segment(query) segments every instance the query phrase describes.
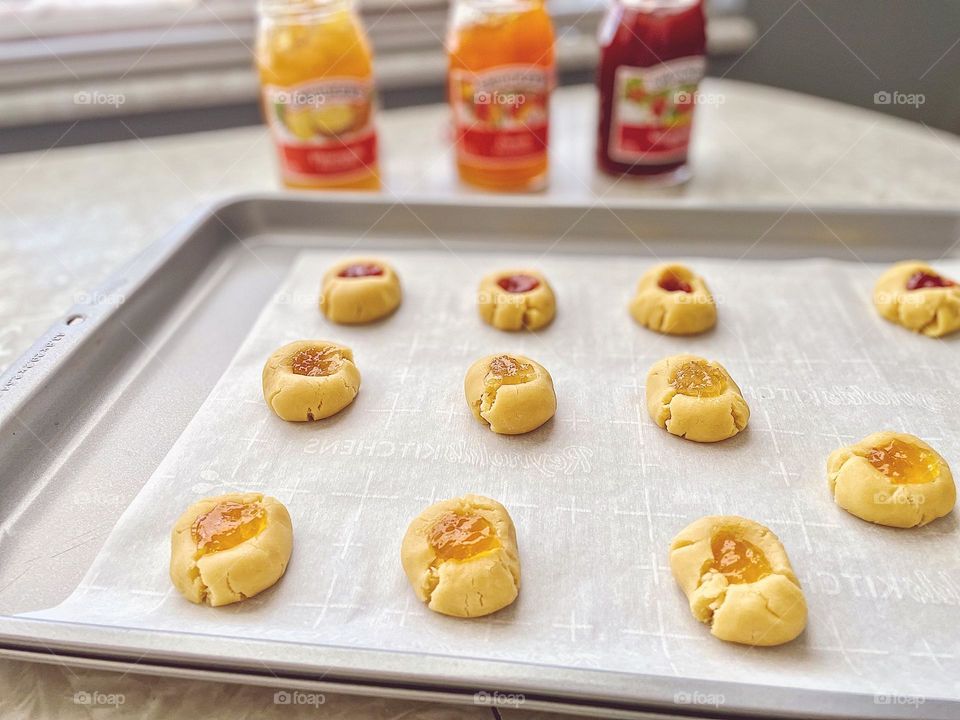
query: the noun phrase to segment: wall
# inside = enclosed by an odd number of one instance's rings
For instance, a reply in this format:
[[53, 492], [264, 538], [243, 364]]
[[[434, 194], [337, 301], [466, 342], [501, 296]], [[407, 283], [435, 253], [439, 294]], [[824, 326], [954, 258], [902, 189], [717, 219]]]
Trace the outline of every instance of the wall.
[[[761, 38], [741, 59], [714, 63], [710, 73], [782, 87], [879, 110], [960, 134], [960, 2], [949, 0], [749, 0], [746, 12], [758, 24]], [[874, 95], [879, 92], [924, 95], [921, 105], [910, 104], [910, 97], [897, 97], [889, 104], [875, 104]]]

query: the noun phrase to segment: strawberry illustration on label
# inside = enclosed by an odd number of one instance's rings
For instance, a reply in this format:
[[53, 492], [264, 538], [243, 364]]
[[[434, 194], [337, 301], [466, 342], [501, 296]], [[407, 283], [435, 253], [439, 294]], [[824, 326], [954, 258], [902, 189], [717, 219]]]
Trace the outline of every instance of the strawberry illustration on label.
[[704, 73], [705, 61], [701, 56], [669, 61], [646, 69], [619, 65], [614, 74], [614, 90], [609, 140], [607, 150], [611, 158], [621, 163], [656, 165], [684, 160], [688, 152], [697, 85]]

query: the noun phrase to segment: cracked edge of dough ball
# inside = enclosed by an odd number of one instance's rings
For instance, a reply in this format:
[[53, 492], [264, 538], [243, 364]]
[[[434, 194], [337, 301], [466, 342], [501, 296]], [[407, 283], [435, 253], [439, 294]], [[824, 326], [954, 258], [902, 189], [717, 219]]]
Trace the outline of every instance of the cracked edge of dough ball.
[[[477, 306], [481, 319], [487, 324], [497, 329], [514, 332], [525, 329], [535, 331], [547, 327], [556, 316], [556, 297], [552, 287], [543, 273], [537, 270], [512, 268], [491, 273], [482, 278], [478, 290]], [[504, 277], [517, 274], [528, 275], [537, 279], [539, 283], [539, 287], [524, 293], [511, 293], [498, 286], [498, 280]]]
[[[322, 282], [319, 303], [320, 312], [329, 320], [338, 324], [354, 325], [371, 323], [387, 317], [396, 311], [402, 303], [402, 288], [398, 274], [390, 264], [380, 258], [368, 257], [357, 257], [338, 262], [325, 272]], [[344, 268], [355, 264], [373, 264], [383, 269], [383, 275], [340, 279], [339, 274]]]
[[[716, 303], [703, 277], [685, 265], [677, 263], [663, 263], [648, 269], [641, 277], [628, 308], [635, 321], [642, 326], [659, 333], [680, 336], [700, 334], [715, 327], [718, 315]], [[691, 285], [693, 293], [671, 292], [659, 287], [659, 280], [668, 271]]]
[[[401, 543], [401, 563], [408, 580], [418, 599], [425, 603], [430, 610], [455, 617], [479, 617], [493, 613], [511, 604], [520, 592], [520, 564], [515, 527], [507, 509], [497, 501], [479, 495], [469, 494], [436, 503], [424, 509], [411, 522]], [[437, 555], [427, 539], [434, 524], [444, 513], [457, 511], [477, 513], [493, 526], [500, 544], [495, 548], [463, 561], [449, 560], [437, 563]]]
[[[890, 527], [905, 528], [921, 527], [951, 513], [956, 505], [956, 487], [950, 466], [939, 452], [921, 439], [911, 434], [884, 430], [869, 435], [857, 442], [834, 450], [827, 458], [827, 481], [831, 495], [839, 507], [861, 520]], [[867, 460], [866, 455], [871, 449], [885, 445], [895, 439], [915, 445], [935, 455], [939, 462], [940, 475], [930, 483], [893, 483]]]
[[[231, 493], [202, 499], [191, 504], [178, 518], [171, 531], [171, 552], [169, 572], [172, 583], [185, 598], [196, 604], [205, 604], [216, 607], [238, 602], [254, 596], [276, 584], [284, 575], [292, 553], [293, 535], [292, 522], [287, 508], [276, 498], [258, 493]], [[233, 547], [197, 557], [197, 546], [192, 537], [191, 529], [195, 519], [225, 501], [244, 503], [260, 502], [266, 513], [266, 525], [259, 534]]]
[[[325, 340], [299, 340], [287, 344], [274, 351], [266, 361], [262, 373], [262, 388], [265, 402], [278, 417], [289, 422], [311, 422], [325, 419], [336, 414], [351, 404], [359, 393], [361, 382], [361, 374], [355, 364], [352, 349], [336, 342]], [[315, 348], [337, 348], [341, 355], [341, 364], [335, 373], [325, 376], [314, 376], [298, 375], [292, 372], [292, 361], [298, 352]]]
[[960, 284], [951, 287], [908, 290], [905, 285], [913, 274], [922, 272], [942, 277], [947, 277], [928, 264], [918, 260], [911, 260], [895, 264], [882, 273], [875, 283], [872, 303], [882, 318], [917, 333], [936, 339], [960, 330]]
[[[706, 516], [693, 522], [677, 534], [670, 546], [669, 559], [672, 574], [687, 598], [691, 614], [699, 621], [709, 625], [713, 635], [721, 640], [754, 646], [771, 646], [787, 643], [799, 636], [806, 627], [808, 612], [805, 598], [782, 543], [770, 529], [752, 520], [738, 516]], [[724, 575], [711, 568], [713, 562], [712, 539], [715, 534], [725, 529], [762, 550], [771, 568], [771, 574], [751, 583], [729, 583]]]
[[[657, 425], [673, 435], [690, 441], [706, 443], [718, 442], [731, 438], [745, 429], [749, 423], [750, 413], [749, 407], [738, 385], [722, 364], [693, 354], [680, 354], [664, 358], [654, 364], [649, 370], [646, 385], [646, 401], [649, 416]], [[692, 360], [701, 361], [723, 372], [727, 387], [720, 396], [702, 398], [680, 394], [671, 384], [670, 377], [676, 366]]]
[[[464, 382], [465, 398], [475, 418], [496, 434], [517, 435], [534, 431], [556, 415], [557, 403], [556, 393], [551, 374], [541, 365], [525, 355], [506, 353], [496, 353], [481, 358], [473, 363], [467, 371]], [[506, 356], [523, 363], [531, 364], [537, 374], [533, 380], [514, 385], [500, 385], [490, 399], [485, 380], [490, 373], [490, 364], [496, 357]]]

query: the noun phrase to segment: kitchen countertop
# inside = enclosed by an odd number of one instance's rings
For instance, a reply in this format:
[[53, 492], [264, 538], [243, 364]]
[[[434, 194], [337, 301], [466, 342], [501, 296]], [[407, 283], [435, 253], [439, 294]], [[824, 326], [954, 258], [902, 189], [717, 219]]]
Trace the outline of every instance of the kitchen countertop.
[[[659, 188], [597, 175], [592, 157], [596, 96], [592, 87], [562, 88], [555, 96], [550, 187], [540, 197], [601, 205], [610, 200], [660, 200], [682, 206], [707, 202], [791, 206], [842, 205], [956, 208], [960, 199], [960, 138], [916, 124], [841, 104], [766, 87], [710, 79], [703, 84], [694, 136], [694, 180], [679, 188]], [[40, 334], [110, 272], [203, 203], [235, 193], [279, 190], [271, 143], [263, 126], [180, 136], [140, 139], [0, 157], [0, 370], [6, 367]], [[83, 704], [83, 698], [112, 697], [124, 712], [148, 719], [191, 714], [196, 717], [257, 718], [316, 716], [315, 705], [293, 706], [274, 703], [273, 689], [143, 677], [0, 660], [0, 715], [69, 718], [104, 717], [111, 707]], [[446, 109], [440, 105], [385, 111], [380, 118], [385, 195], [398, 199], [427, 196], [468, 197], [476, 193], [457, 184], [446, 139]], [[322, 706], [326, 717], [365, 717], [490, 718], [490, 711], [481, 707], [454, 708], [409, 702], [327, 695]], [[503, 709], [504, 717], [531, 718], [533, 714]]]

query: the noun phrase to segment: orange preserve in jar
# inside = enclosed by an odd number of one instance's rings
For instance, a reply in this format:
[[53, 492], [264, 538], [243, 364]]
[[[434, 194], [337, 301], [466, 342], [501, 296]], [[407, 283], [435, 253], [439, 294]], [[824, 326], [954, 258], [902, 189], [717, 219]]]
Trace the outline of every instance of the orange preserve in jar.
[[283, 181], [288, 187], [305, 188], [377, 189], [380, 185], [377, 157], [377, 138], [374, 124], [375, 102], [371, 48], [352, 0], [261, 0], [257, 55], [264, 114], [277, 148]]
[[487, 189], [508, 191], [538, 189], [546, 184], [548, 165], [547, 155], [550, 93], [554, 84], [555, 68], [553, 26], [542, 0], [454, 0], [448, 39], [449, 62], [448, 89], [453, 118], [457, 167], [462, 181]]

